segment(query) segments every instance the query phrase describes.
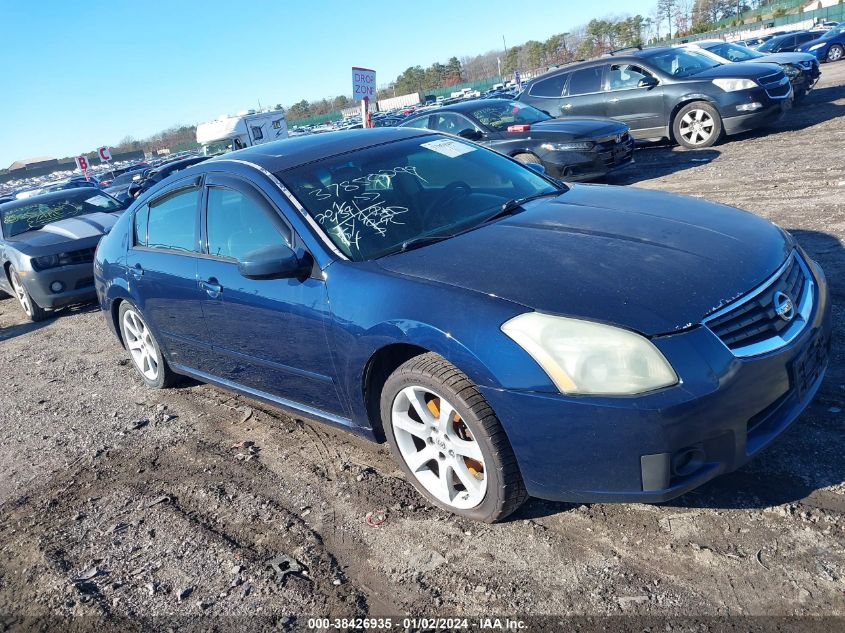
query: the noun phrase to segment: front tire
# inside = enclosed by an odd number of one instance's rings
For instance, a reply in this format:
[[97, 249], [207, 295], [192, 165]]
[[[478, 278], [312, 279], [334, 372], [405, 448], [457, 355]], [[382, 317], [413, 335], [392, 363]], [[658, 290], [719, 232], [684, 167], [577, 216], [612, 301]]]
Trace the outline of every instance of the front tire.
[[698, 101], [683, 106], [674, 117], [672, 124], [673, 135], [676, 142], [689, 149], [696, 149], [710, 147], [720, 139], [723, 131], [722, 120], [718, 111], [708, 103]]
[[121, 335], [134, 367], [146, 385], [155, 389], [160, 389], [168, 387], [175, 383], [177, 378], [170, 368], [155, 338], [138, 309], [129, 302], [123, 302], [120, 306], [118, 316]]
[[497, 417], [477, 388], [468, 377], [439, 355], [428, 353], [411, 359], [399, 367], [387, 380], [381, 393], [381, 414], [386, 436], [392, 452], [406, 477], [425, 498], [442, 509], [469, 519], [491, 523], [504, 518], [516, 510], [528, 498], [513, 451]]
[[845, 53], [845, 49], [843, 46], [836, 44], [838, 45], [832, 45], [828, 51], [827, 56], [827, 62], [833, 62], [838, 61], [842, 59]]
[[533, 154], [529, 153], [520, 153], [513, 156], [514, 159], [522, 163], [527, 164], [541, 164], [542, 162], [538, 157]]
[[16, 297], [28, 318], [33, 322], [39, 322], [45, 320], [48, 316], [48, 312], [36, 303], [25, 287], [14, 267], [10, 267], [8, 272], [12, 288]]

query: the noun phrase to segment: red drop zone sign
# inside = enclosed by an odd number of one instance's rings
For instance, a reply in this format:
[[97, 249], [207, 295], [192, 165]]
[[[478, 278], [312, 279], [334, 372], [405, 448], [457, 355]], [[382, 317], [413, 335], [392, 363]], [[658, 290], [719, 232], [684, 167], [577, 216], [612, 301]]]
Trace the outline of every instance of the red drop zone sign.
[[352, 68], [353, 90], [353, 99], [360, 101], [366, 99], [370, 99], [374, 100], [376, 96], [376, 70], [354, 67]]

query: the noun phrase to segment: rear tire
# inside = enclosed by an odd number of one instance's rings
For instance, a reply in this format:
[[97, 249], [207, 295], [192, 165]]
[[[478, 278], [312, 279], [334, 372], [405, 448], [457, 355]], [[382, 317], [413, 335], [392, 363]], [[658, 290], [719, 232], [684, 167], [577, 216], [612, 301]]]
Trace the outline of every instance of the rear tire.
[[835, 44], [830, 47], [827, 54], [827, 62], [833, 62], [838, 61], [842, 59], [845, 53], [845, 49], [842, 45]]
[[132, 361], [133, 366], [147, 386], [156, 389], [166, 388], [172, 385], [177, 381], [178, 377], [170, 368], [155, 338], [145, 320], [138, 309], [128, 301], [124, 301], [120, 306], [118, 314], [118, 321], [122, 339]]
[[513, 156], [514, 159], [520, 162], [524, 163], [541, 164], [542, 161], [536, 156], [530, 153], [520, 153]]
[[708, 103], [701, 101], [697, 101], [685, 105], [677, 112], [672, 122], [672, 129], [674, 140], [681, 145], [690, 149], [696, 149], [709, 147], [719, 141], [723, 132], [722, 120], [718, 111]]
[[407, 478], [428, 501], [447, 511], [469, 519], [491, 523], [502, 519], [516, 510], [528, 498], [514, 453], [497, 417], [473, 382], [463, 373], [437, 354], [427, 352], [404, 363], [388, 377], [381, 394], [381, 416], [386, 437], [394, 457]]
[[18, 301], [28, 318], [33, 322], [39, 322], [45, 320], [48, 316], [48, 312], [37, 304], [25, 287], [14, 267], [9, 266], [9, 276], [12, 288]]

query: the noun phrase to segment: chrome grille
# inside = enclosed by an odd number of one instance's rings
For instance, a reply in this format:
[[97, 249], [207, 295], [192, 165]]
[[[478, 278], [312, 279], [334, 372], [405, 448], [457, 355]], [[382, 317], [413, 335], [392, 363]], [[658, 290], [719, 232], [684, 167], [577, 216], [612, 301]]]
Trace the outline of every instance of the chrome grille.
[[[775, 275], [749, 294], [706, 318], [703, 323], [737, 356], [749, 356], [768, 352], [787, 344], [799, 334], [808, 320], [813, 307], [814, 295], [812, 277], [806, 265], [794, 251]], [[778, 315], [775, 306], [775, 296], [778, 292], [786, 294], [793, 304], [793, 317], [787, 320]]]

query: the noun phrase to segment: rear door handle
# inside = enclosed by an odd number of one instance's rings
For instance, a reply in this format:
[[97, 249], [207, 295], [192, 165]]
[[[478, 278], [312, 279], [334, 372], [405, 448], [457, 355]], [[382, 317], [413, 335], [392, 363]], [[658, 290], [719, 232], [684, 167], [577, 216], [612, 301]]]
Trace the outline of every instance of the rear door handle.
[[215, 298], [219, 296], [222, 292], [223, 288], [221, 284], [216, 279], [212, 277], [206, 281], [199, 281], [200, 288], [204, 289], [210, 297]]
[[611, 103], [617, 103], [619, 100], [619, 98], [612, 98], [608, 101]]
[[130, 270], [131, 275], [137, 280], [141, 278], [144, 274], [144, 270], [141, 265], [136, 263]]
[[566, 104], [560, 107], [562, 108], [560, 109], [569, 110], [573, 107], [572, 104]]

